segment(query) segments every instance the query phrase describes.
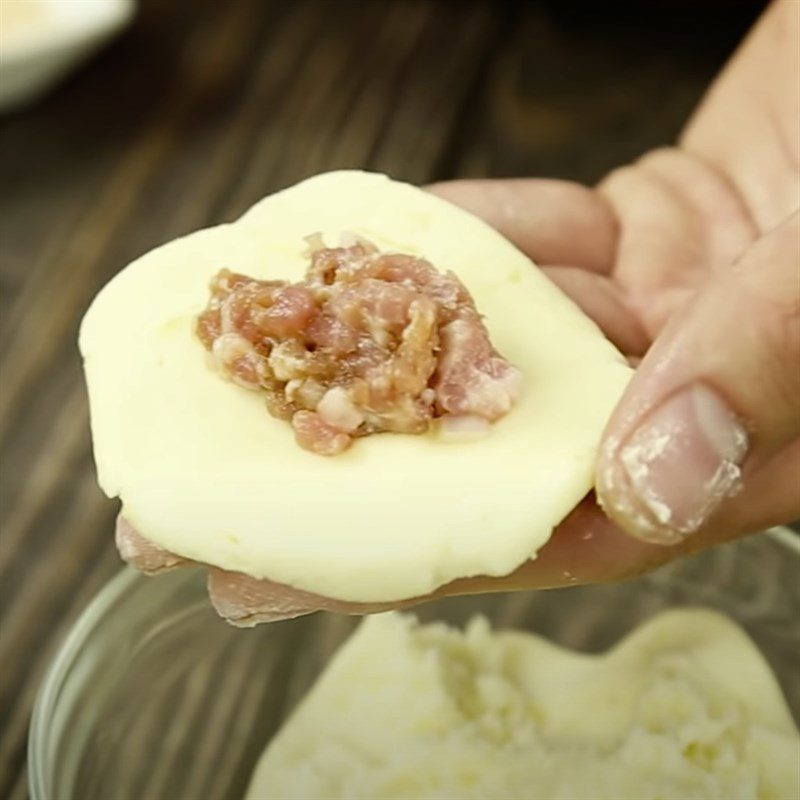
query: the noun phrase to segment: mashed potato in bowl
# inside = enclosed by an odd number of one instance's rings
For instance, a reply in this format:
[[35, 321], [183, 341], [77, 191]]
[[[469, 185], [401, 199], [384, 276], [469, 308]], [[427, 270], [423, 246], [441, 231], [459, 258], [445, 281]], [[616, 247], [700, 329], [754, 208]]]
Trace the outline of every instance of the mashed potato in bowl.
[[491, 631], [485, 619], [474, 618], [463, 633], [440, 623], [421, 625], [412, 617], [393, 613], [366, 619], [340, 651], [262, 756], [246, 797], [250, 800], [577, 800], [793, 800], [800, 795], [800, 739], [777, 683], [756, 647], [736, 625], [717, 612], [692, 609], [662, 612], [603, 655], [585, 655], [566, 650], [530, 633]]

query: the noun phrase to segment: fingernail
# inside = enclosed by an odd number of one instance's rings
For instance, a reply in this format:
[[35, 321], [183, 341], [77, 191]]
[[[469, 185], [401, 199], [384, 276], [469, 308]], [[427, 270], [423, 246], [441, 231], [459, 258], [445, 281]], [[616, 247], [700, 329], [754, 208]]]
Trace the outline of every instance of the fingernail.
[[748, 436], [744, 427], [716, 392], [702, 384], [696, 384], [672, 396], [646, 418], [618, 450], [605, 495], [639, 528], [641, 538], [664, 544], [678, 543], [701, 527], [724, 499], [736, 493], [741, 487], [741, 465], [748, 450]]

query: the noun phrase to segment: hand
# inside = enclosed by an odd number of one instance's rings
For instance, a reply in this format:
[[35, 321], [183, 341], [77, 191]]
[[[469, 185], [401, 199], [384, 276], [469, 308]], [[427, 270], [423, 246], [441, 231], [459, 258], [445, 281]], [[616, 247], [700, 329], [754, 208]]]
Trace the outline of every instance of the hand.
[[[464, 578], [442, 587], [430, 597], [613, 580], [640, 573], [674, 558], [720, 541], [800, 517], [800, 130], [798, 41], [800, 6], [780, 1], [769, 8], [710, 91], [674, 148], [654, 151], [633, 164], [613, 172], [594, 189], [551, 180], [464, 181], [435, 185], [430, 190], [486, 219], [538, 263], [639, 367], [604, 434], [596, 477], [598, 495], [605, 515], [590, 496], [565, 520], [536, 558], [504, 578]], [[212, 568], [208, 591], [221, 614], [240, 624], [290, 617], [320, 609], [360, 613], [382, 610], [388, 606], [347, 603]], [[419, 598], [393, 606], [403, 607], [431, 598]]]
[[535, 259], [629, 356], [643, 358], [605, 433], [595, 481], [602, 506], [624, 530], [645, 541], [679, 546], [673, 554], [800, 517], [800, 156], [798, 4], [786, 2], [773, 4], [715, 85], [682, 135], [679, 147], [652, 152], [634, 164], [611, 173], [594, 191], [554, 181], [461, 182], [433, 187], [436, 192], [486, 218]]

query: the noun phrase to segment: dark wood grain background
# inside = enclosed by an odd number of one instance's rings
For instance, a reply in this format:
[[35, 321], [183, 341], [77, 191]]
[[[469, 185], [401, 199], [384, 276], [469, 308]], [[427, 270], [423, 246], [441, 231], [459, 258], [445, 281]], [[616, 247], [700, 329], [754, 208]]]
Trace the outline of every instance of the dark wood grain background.
[[316, 172], [337, 167], [365, 167], [418, 183], [461, 176], [538, 174], [593, 182], [614, 166], [673, 139], [707, 83], [760, 10], [759, 3], [544, 3], [438, 0], [149, 0], [142, 2], [133, 27], [41, 103], [3, 119], [0, 134], [0, 209], [2, 374], [0, 378], [0, 439], [2, 443], [2, 536], [0, 551], [0, 798], [26, 798], [25, 743], [31, 707], [39, 681], [63, 634], [99, 587], [120, 567], [111, 538], [115, 507], [96, 488], [88, 431], [86, 402], [75, 341], [78, 321], [97, 288], [130, 260], [159, 243], [202, 226], [235, 218], [261, 196]]

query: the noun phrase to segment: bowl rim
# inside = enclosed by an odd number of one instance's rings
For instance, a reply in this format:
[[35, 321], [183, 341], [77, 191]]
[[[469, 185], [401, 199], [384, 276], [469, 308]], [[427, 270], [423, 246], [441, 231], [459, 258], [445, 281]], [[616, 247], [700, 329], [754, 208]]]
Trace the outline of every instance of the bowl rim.
[[[45, 791], [45, 777], [42, 766], [44, 761], [43, 745], [47, 737], [47, 721], [51, 717], [70, 665], [74, 660], [98, 622], [108, 611], [111, 606], [136, 582], [144, 578], [143, 574], [130, 567], [126, 566], [104, 584], [81, 613], [65, 635], [56, 653], [45, 672], [35, 697], [28, 737], [27, 750], [28, 781], [31, 800], [51, 800]], [[785, 548], [796, 558], [800, 558], [800, 532], [795, 532], [787, 526], [775, 526], [755, 535], [766, 536]]]

